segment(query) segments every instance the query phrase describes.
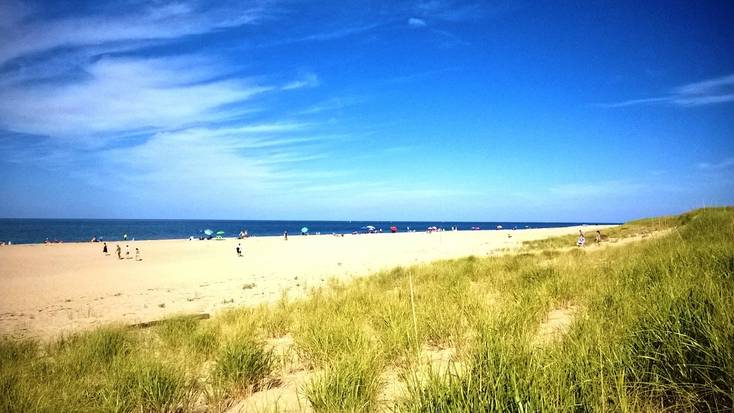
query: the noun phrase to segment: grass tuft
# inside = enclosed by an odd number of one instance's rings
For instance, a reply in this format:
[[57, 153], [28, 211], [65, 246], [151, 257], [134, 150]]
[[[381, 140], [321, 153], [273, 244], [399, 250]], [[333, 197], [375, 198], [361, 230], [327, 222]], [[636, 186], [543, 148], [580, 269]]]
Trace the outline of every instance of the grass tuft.
[[274, 367], [274, 358], [271, 352], [266, 350], [262, 344], [250, 337], [240, 337], [232, 341], [222, 348], [217, 356], [214, 376], [234, 394], [243, 394], [258, 388], [266, 377], [271, 373]]

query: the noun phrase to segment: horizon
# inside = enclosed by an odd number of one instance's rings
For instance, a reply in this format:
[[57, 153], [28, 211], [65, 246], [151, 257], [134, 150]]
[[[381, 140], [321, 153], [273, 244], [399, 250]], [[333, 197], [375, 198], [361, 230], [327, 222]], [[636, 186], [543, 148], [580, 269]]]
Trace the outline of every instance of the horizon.
[[131, 0], [116, 2], [5, 1], [0, 6], [0, 190], [4, 195], [0, 216], [6, 219], [87, 219], [453, 222], [626, 222], [633, 219], [677, 214], [705, 206], [734, 204], [734, 19], [734, 3], [725, 1], [699, 3], [633, 2], [558, 4], [554, 2], [427, 0], [359, 4], [267, 0], [208, 3], [194, 0], [148, 3]]
[[440, 223], [455, 223], [459, 224], [466, 223], [515, 223], [532, 224], [536, 223], [541, 224], [578, 224], [587, 223], [593, 225], [620, 225], [624, 222], [608, 222], [576, 221], [531, 221], [483, 220], [423, 220], [419, 219], [407, 220], [364, 219], [332, 220], [296, 219], [274, 219], [270, 220], [266, 219], [232, 219], [210, 218], [35, 218], [21, 217], [19, 218], [0, 218], [0, 220], [48, 220], [71, 221], [211, 221], [234, 222], [328, 222], [340, 223], [345, 222], [368, 223], [372, 222], [393, 223], [429, 223], [433, 222]]

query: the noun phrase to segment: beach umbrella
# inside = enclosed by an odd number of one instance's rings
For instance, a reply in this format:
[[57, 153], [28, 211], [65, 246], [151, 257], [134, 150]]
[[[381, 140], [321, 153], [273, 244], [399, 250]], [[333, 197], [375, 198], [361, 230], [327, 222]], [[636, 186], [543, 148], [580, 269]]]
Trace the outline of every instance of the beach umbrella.
[[304, 227], [301, 228], [301, 233], [307, 233], [309, 230], [309, 228], [304, 226]]
[[225, 233], [225, 231], [219, 230], [221, 231], [217, 231], [216, 234], [219, 235], [224, 235]]
[[375, 230], [375, 227], [370, 225], [365, 226], [361, 227], [361, 229], [365, 229], [371, 231]]
[[209, 236], [213, 234], [213, 231], [210, 229], [206, 229], [203, 231], [205, 235]]
[[396, 231], [397, 233], [398, 229], [396, 226], [391, 226], [390, 228], [391, 232], [395, 233]]

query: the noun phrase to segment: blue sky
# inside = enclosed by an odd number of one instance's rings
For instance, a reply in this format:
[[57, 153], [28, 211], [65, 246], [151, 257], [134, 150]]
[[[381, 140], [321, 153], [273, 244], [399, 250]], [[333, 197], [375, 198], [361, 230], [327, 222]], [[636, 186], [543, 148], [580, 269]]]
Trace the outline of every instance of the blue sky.
[[734, 204], [734, 6], [733, 2], [621, 1], [383, 1], [349, 2], [287, 1], [204, 1], [20, 2], [6, 0], [0, 5], [0, 217], [461, 220], [614, 221], [679, 212], [704, 205]]

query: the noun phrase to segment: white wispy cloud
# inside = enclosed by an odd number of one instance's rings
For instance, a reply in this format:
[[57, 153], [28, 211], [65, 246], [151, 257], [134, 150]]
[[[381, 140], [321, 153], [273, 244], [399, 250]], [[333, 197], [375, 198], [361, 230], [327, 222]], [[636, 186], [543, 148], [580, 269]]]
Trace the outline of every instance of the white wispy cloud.
[[658, 104], [679, 106], [684, 107], [693, 107], [730, 102], [734, 101], [734, 73], [724, 76], [687, 84], [673, 88], [670, 93], [663, 96], [627, 100], [619, 102], [602, 104], [601, 106], [611, 108], [617, 108], [642, 105], [654, 105]]
[[408, 19], [408, 25], [412, 27], [418, 28], [427, 26], [425, 20], [417, 18], [412, 17]]
[[188, 35], [207, 33], [212, 31], [257, 22], [264, 14], [264, 9], [256, 3], [217, 3], [216, 7], [200, 8], [197, 2], [189, 1], [153, 3], [147, 6], [133, 5], [122, 7], [123, 11], [116, 15], [91, 15], [48, 19], [32, 18], [41, 11], [10, 1], [0, 3], [0, 16], [5, 16], [0, 22], [0, 64], [21, 57], [59, 48], [97, 46], [108, 43], [173, 39]]
[[[278, 73], [243, 75], [244, 67], [213, 51], [183, 55], [136, 53], [136, 49], [157, 40], [178, 41], [183, 37], [255, 22], [266, 13], [251, 2], [234, 9], [221, 2], [212, 9], [201, 9], [196, 1], [184, 1], [175, 3], [159, 3], [127, 12], [46, 20], [35, 19], [36, 10], [19, 8], [0, 18], [0, 31], [7, 36], [0, 46], [0, 66], [15, 59], [23, 64], [5, 64], [0, 81], [0, 142], [3, 161], [62, 172], [93, 187], [107, 188], [158, 204], [165, 209], [179, 202], [205, 206], [210, 202], [234, 205], [249, 196], [269, 197], [318, 183], [324, 185], [341, 171], [326, 171], [312, 166], [328, 157], [330, 145], [349, 137], [315, 121], [299, 122], [269, 110], [281, 94], [320, 86], [319, 75], [305, 71], [290, 81]], [[348, 30], [331, 36], [350, 35]], [[267, 104], [260, 97], [268, 93]], [[254, 121], [255, 115], [268, 121]], [[125, 50], [129, 54], [109, 54]]]
[[273, 89], [272, 86], [259, 85], [248, 79], [209, 80], [221, 74], [211, 62], [207, 63], [201, 56], [158, 59], [126, 58], [104, 58], [90, 64], [85, 71], [86, 77], [60, 84], [54, 83], [19, 84], [0, 89], [0, 123], [4, 128], [18, 132], [58, 136], [87, 136], [97, 133], [115, 133], [136, 129], [177, 128], [192, 122], [214, 121], [226, 115], [226, 111], [217, 110], [223, 105], [246, 101], [256, 95]]
[[308, 73], [303, 76], [299, 79], [290, 82], [282, 86], [280, 90], [291, 90], [309, 87], [315, 87], [320, 85], [320, 81], [317, 75], [312, 73]]
[[730, 157], [718, 162], [713, 163], [707, 162], [702, 162], [696, 165], [699, 169], [707, 171], [721, 171], [730, 169], [734, 168], [734, 157]]
[[308, 35], [301, 37], [283, 40], [276, 43], [277, 45], [283, 44], [296, 43], [314, 41], [325, 41], [338, 39], [367, 32], [385, 25], [388, 22], [375, 22], [372, 23], [339, 28], [329, 31], [325, 31]]
[[343, 96], [339, 97], [333, 97], [314, 104], [297, 112], [296, 115], [313, 115], [325, 112], [331, 112], [336, 111], [364, 102], [364, 98], [356, 96]]

